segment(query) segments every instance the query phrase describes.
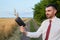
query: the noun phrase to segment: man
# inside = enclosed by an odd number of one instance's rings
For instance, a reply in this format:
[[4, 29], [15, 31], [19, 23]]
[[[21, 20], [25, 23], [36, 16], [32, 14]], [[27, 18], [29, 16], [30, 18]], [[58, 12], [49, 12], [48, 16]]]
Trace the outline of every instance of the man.
[[41, 27], [35, 32], [28, 32], [24, 30], [26, 29], [22, 26], [20, 27], [20, 31], [26, 35], [27, 37], [34, 38], [38, 38], [42, 33], [42, 39], [45, 40], [60, 40], [60, 19], [55, 16], [57, 12], [57, 8], [56, 5], [52, 4], [48, 4], [50, 5], [47, 5], [45, 9], [46, 13], [46, 17], [49, 19], [46, 19], [46, 20], [42, 22]]

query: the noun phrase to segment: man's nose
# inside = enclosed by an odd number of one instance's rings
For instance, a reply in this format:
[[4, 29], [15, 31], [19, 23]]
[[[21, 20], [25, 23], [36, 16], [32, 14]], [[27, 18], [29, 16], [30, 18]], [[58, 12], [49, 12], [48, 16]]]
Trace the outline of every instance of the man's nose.
[[48, 14], [48, 12], [45, 13]]

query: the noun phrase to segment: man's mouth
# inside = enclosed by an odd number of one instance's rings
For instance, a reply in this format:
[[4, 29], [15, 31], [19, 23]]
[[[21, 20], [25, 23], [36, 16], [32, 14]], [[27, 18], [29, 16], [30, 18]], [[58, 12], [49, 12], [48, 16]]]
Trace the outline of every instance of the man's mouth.
[[49, 16], [49, 14], [46, 14], [46, 16]]

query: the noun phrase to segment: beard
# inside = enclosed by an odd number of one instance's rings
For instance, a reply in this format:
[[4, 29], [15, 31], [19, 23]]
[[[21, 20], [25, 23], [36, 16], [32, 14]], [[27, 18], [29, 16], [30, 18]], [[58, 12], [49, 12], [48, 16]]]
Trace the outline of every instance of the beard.
[[46, 17], [49, 19], [51, 19], [53, 16], [49, 14], [46, 14]]

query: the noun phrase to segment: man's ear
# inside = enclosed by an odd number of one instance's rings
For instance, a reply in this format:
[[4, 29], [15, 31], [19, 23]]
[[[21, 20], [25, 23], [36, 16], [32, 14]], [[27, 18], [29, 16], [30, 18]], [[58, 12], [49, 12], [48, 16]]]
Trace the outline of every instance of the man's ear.
[[55, 13], [56, 15], [57, 11], [56, 9], [54, 13]]

